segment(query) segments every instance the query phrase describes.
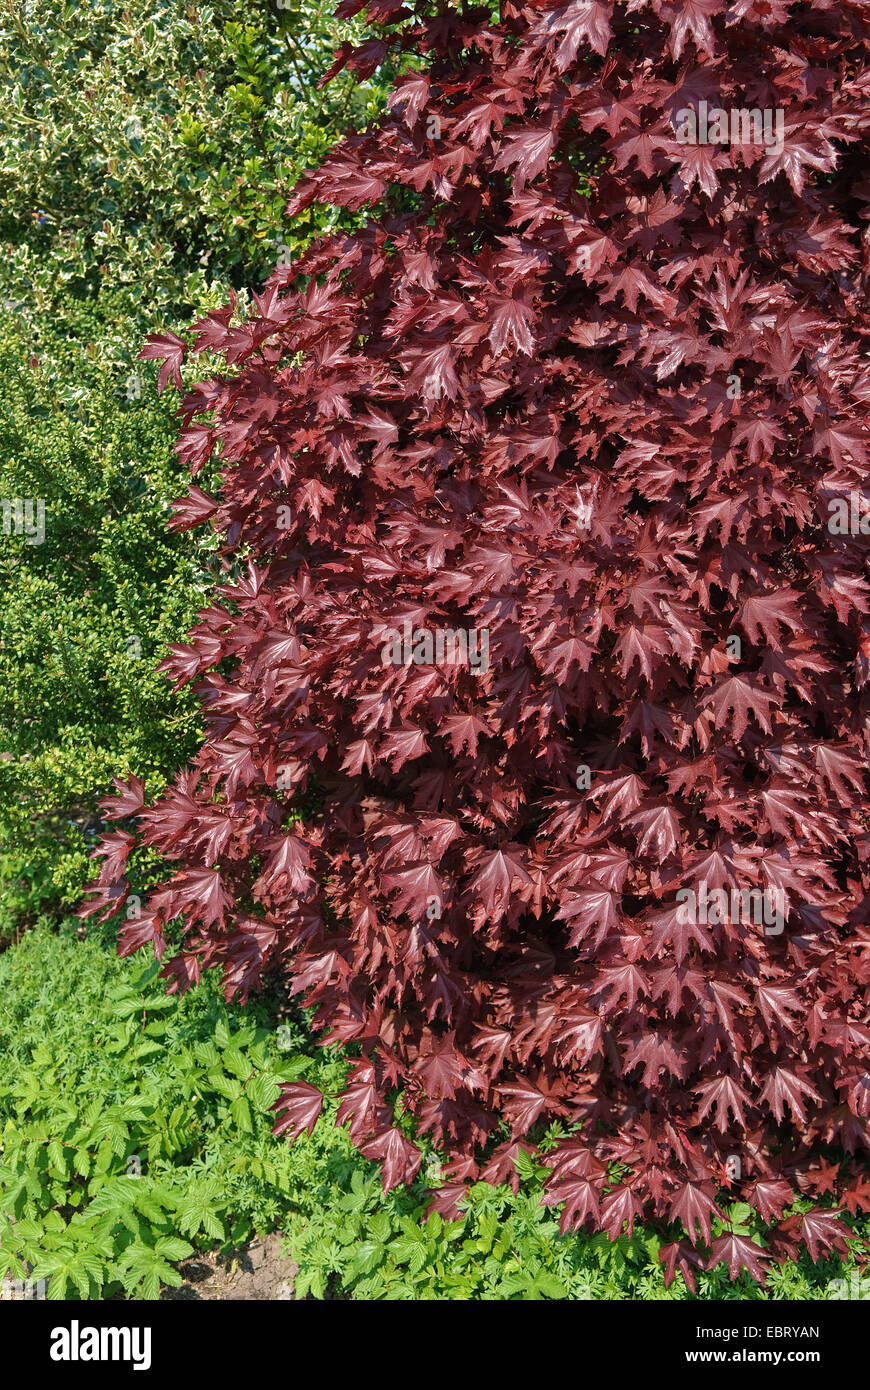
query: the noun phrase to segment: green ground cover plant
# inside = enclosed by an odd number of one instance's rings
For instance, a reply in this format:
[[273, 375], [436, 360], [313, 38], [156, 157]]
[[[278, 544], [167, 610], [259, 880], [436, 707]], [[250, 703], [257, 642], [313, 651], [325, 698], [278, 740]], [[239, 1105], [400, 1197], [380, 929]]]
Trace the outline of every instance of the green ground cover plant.
[[342, 1067], [333, 1055], [312, 1056], [303, 1028], [287, 1023], [280, 1038], [267, 1014], [228, 1008], [208, 982], [195, 1000], [169, 998], [156, 978], [157, 967], [113, 959], [103, 941], [37, 930], [0, 959], [0, 1039], [7, 1064], [0, 1090], [0, 1189], [5, 1220], [0, 1237], [0, 1265], [15, 1277], [47, 1278], [49, 1298], [104, 1298], [120, 1291], [134, 1297], [157, 1298], [161, 1286], [182, 1283], [171, 1263], [218, 1241], [230, 1248], [274, 1227], [305, 1182], [305, 1156], [272, 1140], [270, 1110], [282, 1079], [315, 1071], [326, 1078]]
[[[430, 1150], [419, 1183], [384, 1194], [378, 1169], [355, 1151], [345, 1128], [333, 1124], [348, 1062], [341, 1052], [314, 1045], [304, 1017], [280, 1017], [274, 999], [261, 998], [245, 1008], [225, 1003], [213, 971], [184, 998], [166, 995], [155, 964], [114, 956], [104, 928], [80, 941], [71, 922], [59, 933], [38, 928], [0, 957], [0, 1048], [6, 1062], [0, 1091], [0, 1277], [46, 1279], [48, 1298], [158, 1297], [162, 1288], [182, 1282], [175, 1265], [197, 1250], [232, 1249], [252, 1236], [279, 1229], [300, 1266], [295, 1296], [404, 1300], [674, 1299], [688, 1296], [680, 1280], [665, 1290], [656, 1236], [640, 1229], [612, 1243], [606, 1235], [561, 1236], [554, 1213], [540, 1204], [545, 1170], [520, 1154], [515, 1185], [474, 1184], [460, 1219], [424, 1218], [427, 1182], [437, 1182], [438, 1158]], [[744, 1274], [732, 1284], [724, 1268], [698, 1277], [700, 1298], [824, 1299], [845, 1268], [836, 1257], [815, 1265], [805, 1256], [772, 1272], [766, 1292]], [[272, 1104], [287, 1079], [316, 1085], [327, 1095], [325, 1122], [292, 1144], [272, 1136]], [[750, 1221], [748, 1210], [731, 1212], [736, 1221]]]

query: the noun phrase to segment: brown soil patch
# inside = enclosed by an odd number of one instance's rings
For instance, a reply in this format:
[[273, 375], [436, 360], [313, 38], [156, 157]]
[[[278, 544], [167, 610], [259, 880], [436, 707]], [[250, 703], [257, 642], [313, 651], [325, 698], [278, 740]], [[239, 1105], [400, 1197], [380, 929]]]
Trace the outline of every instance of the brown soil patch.
[[254, 1239], [227, 1256], [199, 1255], [182, 1262], [177, 1267], [185, 1282], [180, 1287], [163, 1289], [161, 1298], [168, 1301], [237, 1300], [268, 1301], [295, 1299], [294, 1280], [299, 1268], [291, 1259], [281, 1253], [282, 1242], [279, 1236], [271, 1235], [264, 1239]]

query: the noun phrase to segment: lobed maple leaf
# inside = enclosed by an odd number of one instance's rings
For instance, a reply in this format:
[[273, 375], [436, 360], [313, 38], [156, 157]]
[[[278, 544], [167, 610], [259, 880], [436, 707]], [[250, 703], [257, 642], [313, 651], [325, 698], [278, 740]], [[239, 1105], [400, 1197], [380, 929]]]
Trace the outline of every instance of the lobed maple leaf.
[[718, 1238], [713, 1242], [707, 1268], [712, 1269], [721, 1262], [727, 1262], [729, 1277], [732, 1281], [736, 1280], [741, 1270], [745, 1269], [753, 1279], [762, 1284], [766, 1283], [766, 1274], [763, 1262], [771, 1258], [768, 1252], [748, 1237], [729, 1231]]
[[142, 360], [160, 360], [164, 363], [158, 375], [158, 391], [162, 393], [170, 379], [178, 389], [182, 389], [181, 367], [187, 347], [184, 339], [172, 332], [161, 334], [154, 334], [149, 337], [139, 355]]
[[312, 1133], [322, 1108], [324, 1098], [321, 1092], [311, 1084], [303, 1082], [296, 1082], [284, 1086], [280, 1097], [271, 1107], [280, 1115], [273, 1130], [276, 1135], [287, 1135], [291, 1141], [303, 1132]]

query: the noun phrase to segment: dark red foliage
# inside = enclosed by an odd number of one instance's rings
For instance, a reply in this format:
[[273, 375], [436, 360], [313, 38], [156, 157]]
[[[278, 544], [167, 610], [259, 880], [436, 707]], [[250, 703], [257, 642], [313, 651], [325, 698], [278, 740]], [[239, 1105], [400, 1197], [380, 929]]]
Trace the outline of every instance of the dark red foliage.
[[[588, 1221], [613, 1235], [641, 1220], [669, 1226], [668, 1275], [720, 1261], [760, 1276], [763, 1260], [844, 1248], [838, 1211], [867, 1208], [870, 820], [866, 811], [870, 613], [863, 488], [868, 462], [870, 11], [854, 0], [505, 4], [502, 21], [380, 0], [373, 17], [400, 24], [431, 65], [400, 80], [383, 125], [342, 143], [292, 203], [377, 204], [364, 231], [317, 245], [300, 264], [276, 270], [248, 318], [215, 313], [193, 328], [192, 351], [222, 354], [228, 369], [186, 394], [180, 452], [195, 474], [215, 451], [225, 467], [218, 499], [193, 488], [177, 512], [180, 527], [212, 521], [248, 563], [164, 665], [179, 683], [198, 681], [210, 734], [193, 768], [139, 818], [141, 787], [115, 803], [124, 826], [179, 865], [121, 941], [163, 950], [165, 923], [183, 917], [187, 944], [164, 968], [181, 989], [214, 963], [242, 999], [279, 963], [331, 1040], [360, 1045], [339, 1115], [391, 1185], [413, 1178], [421, 1154], [392, 1124], [391, 1092], [453, 1159], [438, 1204], [448, 1210], [471, 1178], [506, 1179], [549, 1121], [581, 1126], [549, 1153], [548, 1202], [564, 1206], [563, 1229]], [[677, 138], [680, 111], [707, 108], [783, 111], [782, 144], [689, 144]], [[488, 664], [389, 665], [382, 648], [402, 625], [488, 633]], [[827, 1203], [781, 1222], [767, 1251], [740, 1232], [711, 1231], [724, 1188], [776, 1223], [798, 1195]], [[94, 910], [117, 911], [130, 838], [113, 837]], [[779, 895], [781, 924], [766, 926], [734, 907], [731, 889]], [[299, 1085], [284, 1095], [281, 1128], [313, 1125], [320, 1100]], [[688, 920], [677, 893], [727, 891], [729, 909]], [[184, 340], [169, 334], [148, 349], [177, 381]], [[361, 72], [383, 56], [376, 40], [353, 58]], [[318, 810], [288, 824], [297, 803], [316, 790]], [[828, 525], [840, 497], [855, 525]]]

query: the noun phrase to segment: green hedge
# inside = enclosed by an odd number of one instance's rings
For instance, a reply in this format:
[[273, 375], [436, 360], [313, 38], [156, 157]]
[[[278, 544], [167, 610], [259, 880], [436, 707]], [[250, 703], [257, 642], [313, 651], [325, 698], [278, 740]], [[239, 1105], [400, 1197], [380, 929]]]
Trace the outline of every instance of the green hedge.
[[[349, 126], [365, 124], [383, 101], [389, 73], [360, 86], [346, 73], [320, 93], [315, 86], [338, 40], [359, 26], [335, 24], [328, 1], [308, 0], [289, 10], [264, 1], [246, 6], [241, 24], [236, 0], [93, 0], [87, 5], [0, 0], [0, 61], [6, 73], [0, 123], [0, 291], [0, 502], [6, 501], [0, 544], [0, 940], [73, 905], [86, 878], [97, 803], [117, 774], [144, 775], [154, 792], [198, 746], [195, 702], [152, 671], [170, 641], [183, 639], [197, 609], [206, 605], [216, 576], [209, 544], [172, 536], [165, 529], [170, 503], [187, 489], [174, 455], [177, 395], [156, 398], [156, 371], [137, 360], [146, 333], [183, 324], [224, 303], [231, 284], [254, 284], [316, 232], [333, 226], [333, 211], [315, 208], [291, 226], [282, 212], [294, 180]], [[28, 515], [37, 531], [40, 503], [44, 510], [44, 540], [24, 535]]]
[[121, 768], [130, 767], [156, 786], [196, 749], [196, 704], [189, 694], [173, 696], [167, 680], [152, 669], [167, 643], [180, 635], [207, 600], [213, 581], [208, 543], [171, 534], [164, 529], [170, 500], [184, 492], [183, 473], [172, 451], [175, 432], [172, 402], [156, 398], [149, 364], [142, 398], [128, 400], [126, 384], [134, 363], [109, 295], [93, 304], [69, 302], [63, 324], [34, 320], [0, 310], [0, 498], [31, 500], [31, 532], [36, 532], [41, 508], [44, 539], [19, 533], [12, 510], [0, 540], [0, 578], [5, 596], [0, 612], [0, 833], [8, 893], [0, 892], [0, 934], [9, 935], [20, 910], [48, 901], [73, 903], [85, 872], [85, 851], [97, 788], [109, 786]]
[[6, 242], [3, 279], [37, 306], [56, 302], [58, 291], [125, 287], [152, 327], [155, 309], [172, 314], [181, 299], [198, 300], [197, 282], [214, 277], [251, 285], [273, 267], [281, 240], [292, 250], [334, 222], [337, 213], [315, 209], [289, 224], [283, 211], [291, 188], [303, 170], [318, 163], [340, 132], [365, 125], [383, 101], [389, 70], [361, 86], [346, 72], [319, 92], [316, 85], [340, 39], [358, 33], [363, 21], [337, 24], [329, 0], [301, 0], [292, 8], [279, 9], [273, 0], [251, 0], [242, 8], [233, 0], [105, 0], [49, 5], [43, 0], [5, 0], [0, 9], [0, 62], [4, 69], [4, 100], [0, 115], [0, 242]]

